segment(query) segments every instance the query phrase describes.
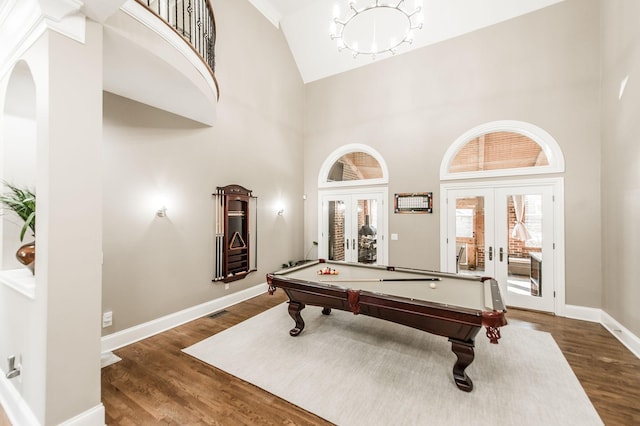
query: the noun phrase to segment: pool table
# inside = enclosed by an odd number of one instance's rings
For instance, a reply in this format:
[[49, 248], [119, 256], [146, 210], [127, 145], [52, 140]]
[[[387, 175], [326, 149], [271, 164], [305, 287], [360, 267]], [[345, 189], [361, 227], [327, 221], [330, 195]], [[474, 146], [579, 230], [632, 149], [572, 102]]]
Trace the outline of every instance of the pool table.
[[300, 312], [308, 305], [323, 307], [322, 313], [328, 316], [333, 308], [387, 320], [438, 335], [447, 337], [457, 358], [453, 368], [453, 378], [459, 389], [469, 392], [473, 389], [473, 382], [464, 371], [474, 360], [474, 340], [482, 326], [486, 328], [486, 335], [492, 343], [497, 343], [500, 336], [500, 327], [506, 325], [505, 310], [497, 281], [491, 278], [470, 276], [387, 266], [368, 265], [318, 260], [298, 266], [267, 274], [268, 292], [272, 294], [281, 287], [288, 297], [288, 313], [295, 322], [295, 327], [289, 331], [291, 336], [298, 336], [306, 326]]

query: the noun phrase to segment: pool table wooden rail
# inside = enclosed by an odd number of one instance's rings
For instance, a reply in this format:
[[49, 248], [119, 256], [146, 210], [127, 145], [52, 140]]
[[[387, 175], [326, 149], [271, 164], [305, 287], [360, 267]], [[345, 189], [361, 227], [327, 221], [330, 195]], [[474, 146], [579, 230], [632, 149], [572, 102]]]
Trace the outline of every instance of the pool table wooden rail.
[[454, 381], [461, 390], [472, 391], [473, 383], [464, 371], [474, 359], [474, 340], [481, 327], [485, 327], [487, 336], [492, 343], [497, 343], [500, 336], [499, 327], [507, 324], [503, 310], [483, 311], [378, 293], [356, 289], [352, 289], [338, 285], [318, 282], [287, 276], [284, 271], [267, 274], [267, 281], [270, 295], [274, 293], [279, 286], [286, 293], [289, 299], [288, 313], [295, 322], [295, 327], [290, 330], [290, 336], [298, 336], [306, 326], [300, 312], [308, 305], [323, 307], [322, 313], [328, 316], [333, 308], [383, 319], [441, 336], [447, 337], [452, 344], [452, 350], [458, 358], [453, 369]]

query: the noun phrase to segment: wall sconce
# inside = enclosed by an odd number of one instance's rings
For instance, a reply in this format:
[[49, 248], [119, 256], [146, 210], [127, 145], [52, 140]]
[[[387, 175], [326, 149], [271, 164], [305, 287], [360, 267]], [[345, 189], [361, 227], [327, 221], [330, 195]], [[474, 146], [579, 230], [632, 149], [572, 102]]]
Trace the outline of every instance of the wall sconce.
[[150, 195], [148, 203], [149, 209], [149, 213], [154, 210], [156, 217], [163, 218], [167, 216], [167, 205], [173, 206], [174, 204], [172, 199], [168, 198], [165, 194], [161, 193]]

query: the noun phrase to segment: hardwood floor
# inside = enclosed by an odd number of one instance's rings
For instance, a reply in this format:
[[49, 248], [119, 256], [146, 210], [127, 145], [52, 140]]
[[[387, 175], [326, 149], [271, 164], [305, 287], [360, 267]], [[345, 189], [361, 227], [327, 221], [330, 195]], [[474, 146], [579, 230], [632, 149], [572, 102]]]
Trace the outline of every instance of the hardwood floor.
[[[224, 313], [213, 318], [205, 317], [116, 351], [123, 360], [102, 370], [102, 400], [106, 410], [107, 425], [276, 425], [329, 425], [324, 420], [235, 377], [200, 362], [182, 353], [181, 349], [221, 331], [286, 300], [281, 291], [272, 296], [263, 295], [229, 308]], [[509, 327], [522, 327], [548, 332], [552, 334], [605, 424], [610, 425], [632, 425], [640, 423], [640, 361], [599, 324], [585, 322], [543, 314], [511, 309], [508, 314]], [[2, 413], [0, 409], [0, 425], [3, 425]]]
[[511, 309], [508, 314], [509, 326], [524, 327], [550, 333], [562, 351], [605, 425], [640, 425], [640, 360], [599, 324], [575, 320], [538, 313]]
[[205, 317], [126, 347], [115, 352], [123, 360], [102, 370], [102, 399], [106, 409], [106, 421], [108, 425], [151, 425], [158, 424], [181, 425], [320, 425], [328, 422], [256, 387], [182, 353], [182, 349], [236, 324], [284, 301], [284, 295], [263, 295], [227, 309], [225, 313], [212, 318]]

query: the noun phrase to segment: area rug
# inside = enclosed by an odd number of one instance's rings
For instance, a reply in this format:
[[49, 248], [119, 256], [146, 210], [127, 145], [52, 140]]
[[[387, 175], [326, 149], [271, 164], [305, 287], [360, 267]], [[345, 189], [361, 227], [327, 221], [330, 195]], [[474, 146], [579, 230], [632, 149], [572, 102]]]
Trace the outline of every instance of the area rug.
[[602, 425], [601, 420], [551, 335], [547, 333], [507, 326], [502, 328], [502, 337], [498, 345], [491, 344], [481, 332], [476, 339], [476, 359], [466, 370], [474, 383], [474, 391], [467, 393], [459, 390], [453, 382], [452, 368], [456, 358], [447, 339], [386, 321], [335, 310], [328, 316], [322, 315], [320, 308], [309, 306], [301, 312], [307, 326], [299, 336], [291, 337], [288, 332], [294, 324], [284, 303], [183, 350], [188, 354], [284, 399], [337, 425], [577, 425]]

